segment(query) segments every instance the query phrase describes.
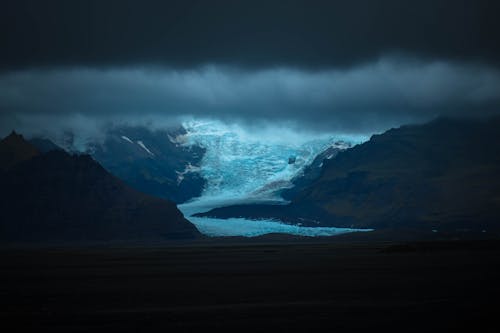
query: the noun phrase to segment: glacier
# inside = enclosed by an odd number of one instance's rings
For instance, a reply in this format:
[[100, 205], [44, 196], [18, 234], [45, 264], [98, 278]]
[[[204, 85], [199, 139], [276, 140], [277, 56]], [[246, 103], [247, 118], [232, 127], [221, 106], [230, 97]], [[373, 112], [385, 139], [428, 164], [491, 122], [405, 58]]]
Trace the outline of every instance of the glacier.
[[348, 142], [345, 148], [365, 141], [367, 138], [363, 136], [331, 135], [312, 136], [281, 129], [270, 131], [249, 131], [238, 125], [230, 125], [217, 121], [187, 121], [182, 124], [187, 132], [185, 137], [187, 145], [196, 144], [206, 148], [206, 152], [202, 160], [199, 172], [207, 181], [201, 196], [179, 206], [184, 215], [204, 234], [210, 236], [241, 236], [252, 237], [270, 233], [281, 233], [310, 236], [328, 236], [361, 230], [344, 228], [305, 227], [287, 224], [274, 220], [250, 220], [242, 218], [218, 219], [192, 216], [193, 214], [207, 211], [213, 208], [241, 203], [259, 203], [282, 204], [287, 203], [278, 195], [280, 189], [292, 186], [291, 180], [302, 172], [305, 166], [309, 165], [319, 153], [331, 146], [338, 146]]

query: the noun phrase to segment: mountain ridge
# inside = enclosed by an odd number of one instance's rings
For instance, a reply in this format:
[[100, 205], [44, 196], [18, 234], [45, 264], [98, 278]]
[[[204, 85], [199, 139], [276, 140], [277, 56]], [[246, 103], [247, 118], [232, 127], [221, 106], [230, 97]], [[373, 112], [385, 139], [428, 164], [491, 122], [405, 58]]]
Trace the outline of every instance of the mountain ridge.
[[40, 153], [37, 148], [25, 141], [23, 136], [12, 131], [8, 136], [1, 140], [0, 145], [0, 170], [5, 171], [9, 169], [17, 164], [21, 162], [32, 158]]
[[93, 143], [88, 146], [88, 153], [108, 170], [131, 186], [141, 191], [157, 197], [168, 199], [177, 203], [182, 203], [194, 197], [200, 196], [206, 182], [200, 174], [196, 171], [205, 152], [203, 148], [196, 145], [189, 146], [185, 145], [181, 141], [186, 132], [183, 127], [167, 130], [153, 130], [142, 126], [130, 127], [125, 126], [112, 129], [106, 132], [105, 138], [102, 143]]
[[[61, 150], [55, 150], [42, 154], [37, 154], [31, 158], [22, 160], [12, 167], [0, 173], [1, 194], [0, 207], [3, 216], [0, 226], [0, 237], [5, 241], [40, 241], [65, 240], [117, 240], [176, 239], [197, 238], [202, 236], [193, 225], [185, 219], [174, 203], [136, 191], [111, 174], [86, 154], [71, 155]], [[0, 151], [4, 151], [5, 142], [11, 141], [8, 137], [0, 142]], [[31, 145], [21, 137], [24, 147]]]

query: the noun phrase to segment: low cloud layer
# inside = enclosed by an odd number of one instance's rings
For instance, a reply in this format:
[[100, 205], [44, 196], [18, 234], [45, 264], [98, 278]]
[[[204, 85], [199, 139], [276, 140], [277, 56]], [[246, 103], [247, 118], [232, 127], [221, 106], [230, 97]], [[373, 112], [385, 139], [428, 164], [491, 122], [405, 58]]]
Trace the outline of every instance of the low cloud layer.
[[4, 134], [12, 129], [27, 129], [32, 132], [44, 129], [84, 128], [97, 131], [102, 124], [122, 122], [159, 124], [175, 122], [189, 117], [220, 120], [255, 126], [264, 123], [286, 124], [301, 129], [325, 132], [372, 133], [405, 123], [423, 121], [439, 116], [485, 116], [500, 113], [500, 72], [487, 66], [442, 62], [428, 62], [387, 58], [373, 63], [346, 70], [308, 71], [285, 68], [250, 71], [218, 66], [207, 66], [194, 70], [173, 70], [148, 68], [98, 70], [90, 69], [26, 70], [0, 74], [0, 131]]

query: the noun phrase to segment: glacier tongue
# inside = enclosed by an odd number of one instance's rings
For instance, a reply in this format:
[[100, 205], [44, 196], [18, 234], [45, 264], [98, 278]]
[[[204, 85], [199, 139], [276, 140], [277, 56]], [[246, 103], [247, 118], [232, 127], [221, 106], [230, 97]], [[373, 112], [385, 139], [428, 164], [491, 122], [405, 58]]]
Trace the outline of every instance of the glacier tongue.
[[[192, 122], [183, 124], [188, 133], [187, 138], [189, 142], [199, 144], [207, 149], [201, 164], [201, 174], [207, 181], [207, 185], [200, 199], [247, 199], [251, 200], [260, 199], [277, 199], [275, 194], [279, 189], [291, 186], [290, 180], [302, 172], [303, 168], [312, 162], [318, 153], [342, 140], [346, 141], [345, 137], [326, 136], [319, 138], [309, 138], [301, 139], [300, 134], [297, 134], [295, 140], [270, 140], [257, 134], [252, 138], [251, 133], [244, 133], [242, 129], [215, 121], [213, 122]], [[278, 138], [280, 133], [275, 133]]]
[[237, 126], [230, 126], [217, 121], [205, 122], [191, 122], [182, 123], [187, 132], [185, 138], [188, 144], [197, 144], [207, 149], [200, 166], [201, 175], [208, 181], [201, 197], [178, 207], [192, 223], [203, 233], [209, 236], [241, 236], [252, 237], [270, 233], [282, 233], [307, 236], [328, 236], [361, 230], [341, 228], [315, 228], [290, 225], [274, 220], [251, 220], [242, 218], [222, 219], [191, 216], [196, 213], [207, 211], [212, 208], [244, 203], [284, 203], [283, 199], [278, 196], [279, 190], [291, 186], [291, 179], [303, 172], [304, 167], [311, 163], [318, 154], [331, 146], [345, 148], [364, 141], [365, 137], [327, 136], [308, 138], [296, 133], [275, 133], [271, 137], [257, 133], [249, 133]]

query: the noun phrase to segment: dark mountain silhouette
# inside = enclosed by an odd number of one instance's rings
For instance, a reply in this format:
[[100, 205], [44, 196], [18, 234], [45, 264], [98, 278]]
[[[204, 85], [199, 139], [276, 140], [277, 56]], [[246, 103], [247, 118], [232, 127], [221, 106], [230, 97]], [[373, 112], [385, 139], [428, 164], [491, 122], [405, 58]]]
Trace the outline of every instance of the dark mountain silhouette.
[[18, 134], [14, 130], [12, 133], [1, 141], [0, 148], [0, 170], [3, 171], [7, 170], [19, 163], [25, 160], [30, 159], [40, 153], [35, 147], [24, 140], [23, 136]]
[[372, 137], [368, 142], [339, 153], [334, 159], [324, 161], [321, 174], [312, 184], [295, 194], [289, 206], [238, 206], [219, 208], [199, 215], [218, 217], [244, 216], [254, 218], [273, 217], [294, 223], [313, 226], [362, 227], [376, 228], [483, 229], [500, 228], [500, 117], [487, 120], [441, 119], [422, 125], [403, 126]]
[[[0, 173], [1, 194], [0, 207], [2, 214], [0, 225], [0, 238], [6, 241], [26, 241], [79, 240], [83, 241], [104, 240], [134, 240], [192, 238], [200, 235], [194, 226], [185, 219], [174, 203], [147, 195], [130, 188], [103, 168], [88, 155], [72, 155], [60, 150], [54, 150], [40, 155], [35, 148], [18, 135], [12, 134], [0, 142], [0, 150], [3, 164], [11, 166]], [[17, 164], [8, 161], [14, 155]]]
[[36, 148], [39, 152], [44, 153], [55, 150], [64, 150], [50, 140], [45, 138], [40, 138], [36, 137], [29, 140], [27, 141]]

